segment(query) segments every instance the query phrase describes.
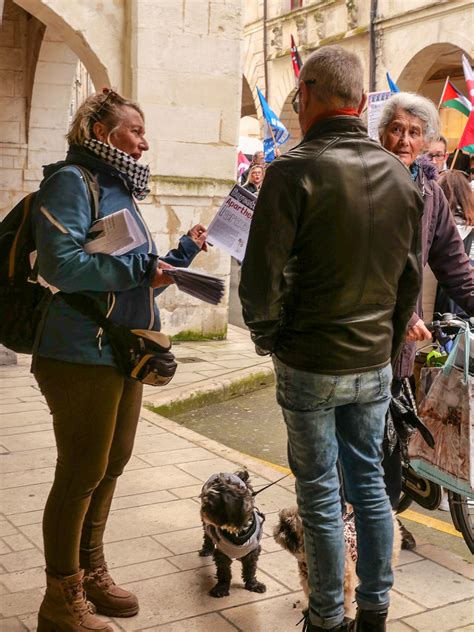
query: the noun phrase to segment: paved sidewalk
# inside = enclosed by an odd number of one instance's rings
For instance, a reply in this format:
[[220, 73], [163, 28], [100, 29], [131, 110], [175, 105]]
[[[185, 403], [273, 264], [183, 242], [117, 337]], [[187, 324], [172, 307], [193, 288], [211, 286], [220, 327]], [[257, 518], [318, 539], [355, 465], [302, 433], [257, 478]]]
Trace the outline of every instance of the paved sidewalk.
[[[139, 615], [130, 619], [114, 620], [112, 625], [116, 631], [142, 630], [161, 632], [290, 632], [300, 618], [301, 596], [295, 560], [275, 544], [271, 536], [278, 509], [294, 503], [293, 482], [289, 477], [258, 496], [260, 509], [266, 514], [265, 532], [258, 576], [268, 587], [263, 596], [242, 589], [239, 564], [234, 564], [234, 578], [230, 597], [215, 600], [208, 595], [214, 576], [212, 561], [196, 555], [202, 541], [198, 497], [203, 482], [215, 471], [232, 471], [243, 464], [249, 468], [255, 488], [279, 478], [281, 473], [265, 464], [216, 443], [143, 408], [133, 457], [119, 482], [106, 534], [106, 554], [115, 579], [137, 593], [141, 607]], [[0, 631], [5, 632], [35, 630], [37, 612], [44, 588], [41, 530], [42, 511], [53, 476], [55, 457], [54, 441], [48, 409], [29, 371], [29, 358], [21, 356], [17, 367], [0, 367], [0, 581]], [[415, 552], [402, 552], [392, 599], [390, 632], [416, 630], [429, 632], [474, 631], [473, 566], [434, 546], [421, 543]], [[269, 360], [255, 357], [247, 333], [231, 327], [228, 342], [181, 343], [174, 348], [178, 357], [187, 359], [180, 367], [173, 383], [160, 391], [147, 390], [145, 399], [157, 405], [183, 398], [193, 392], [225, 391], [233, 382], [271, 373]]]

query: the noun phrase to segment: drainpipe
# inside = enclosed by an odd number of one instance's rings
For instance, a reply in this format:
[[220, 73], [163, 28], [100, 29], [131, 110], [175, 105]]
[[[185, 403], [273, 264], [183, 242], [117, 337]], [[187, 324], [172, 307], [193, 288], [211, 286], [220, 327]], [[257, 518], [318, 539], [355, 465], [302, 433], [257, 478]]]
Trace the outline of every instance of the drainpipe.
[[377, 18], [378, 0], [371, 0], [370, 13], [369, 36], [370, 63], [369, 76], [369, 91], [372, 92], [376, 90], [376, 52], [376, 37], [375, 22]]
[[267, 52], [267, 0], [263, 0], [263, 45], [264, 67], [265, 96], [268, 103], [269, 101], [269, 96], [268, 75]]

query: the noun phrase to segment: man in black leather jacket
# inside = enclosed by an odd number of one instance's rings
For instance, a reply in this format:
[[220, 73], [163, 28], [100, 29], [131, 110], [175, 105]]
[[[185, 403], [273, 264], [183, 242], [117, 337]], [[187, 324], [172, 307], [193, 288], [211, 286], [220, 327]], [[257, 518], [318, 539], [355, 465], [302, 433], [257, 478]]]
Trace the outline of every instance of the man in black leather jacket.
[[[307, 631], [348, 630], [379, 632], [384, 630], [393, 578], [391, 563], [393, 523], [381, 467], [384, 420], [390, 397], [391, 364], [404, 338], [406, 326], [416, 304], [421, 276], [419, 226], [423, 203], [403, 163], [370, 138], [358, 115], [364, 103], [361, 60], [338, 46], [318, 48], [304, 64], [294, 102], [304, 137], [299, 145], [269, 166], [256, 206], [242, 269], [240, 292], [244, 316], [259, 354], [272, 353], [277, 377], [277, 396], [287, 425], [289, 462], [296, 479], [297, 500], [304, 527], [310, 589]], [[358, 611], [355, 623], [345, 621], [343, 603], [344, 541], [336, 462], [339, 458], [343, 469], [347, 499], [354, 507], [358, 537]]]

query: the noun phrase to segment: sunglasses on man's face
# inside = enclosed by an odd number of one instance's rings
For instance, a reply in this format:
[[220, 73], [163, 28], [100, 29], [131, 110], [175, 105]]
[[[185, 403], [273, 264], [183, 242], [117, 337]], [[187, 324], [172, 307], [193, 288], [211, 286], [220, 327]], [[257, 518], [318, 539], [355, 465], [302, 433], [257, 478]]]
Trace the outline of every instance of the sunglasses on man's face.
[[[299, 97], [301, 90], [299, 87], [292, 99], [291, 104], [294, 111], [297, 115], [299, 112], [300, 105], [299, 101]], [[310, 85], [315, 83], [317, 81], [313, 79], [309, 79], [311, 80], [304, 80], [303, 83], [307, 84], [305, 85]]]

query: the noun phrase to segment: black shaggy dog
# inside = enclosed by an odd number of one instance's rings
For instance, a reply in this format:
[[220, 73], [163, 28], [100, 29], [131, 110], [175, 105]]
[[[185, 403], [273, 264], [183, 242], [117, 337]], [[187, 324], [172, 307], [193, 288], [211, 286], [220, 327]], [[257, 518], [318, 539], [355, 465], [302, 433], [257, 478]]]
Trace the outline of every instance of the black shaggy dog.
[[231, 566], [233, 559], [239, 559], [242, 564], [242, 577], [245, 589], [263, 594], [267, 587], [256, 579], [257, 562], [261, 550], [260, 543], [263, 532], [264, 516], [255, 507], [252, 487], [248, 484], [249, 476], [247, 470], [234, 473], [220, 473], [212, 475], [204, 485], [201, 492], [201, 515], [204, 531], [204, 543], [198, 555], [205, 556], [213, 555], [217, 571], [217, 584], [209, 591], [212, 597], [223, 597], [228, 595], [231, 581]]

